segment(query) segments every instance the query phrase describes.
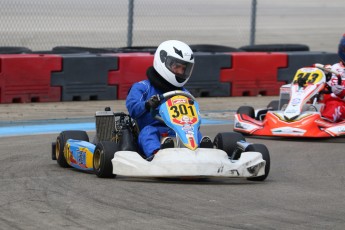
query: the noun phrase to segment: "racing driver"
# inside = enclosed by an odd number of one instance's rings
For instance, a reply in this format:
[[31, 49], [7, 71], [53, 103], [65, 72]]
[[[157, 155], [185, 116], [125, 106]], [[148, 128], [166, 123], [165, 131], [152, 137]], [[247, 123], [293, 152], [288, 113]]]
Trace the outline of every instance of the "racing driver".
[[324, 118], [332, 122], [337, 122], [345, 120], [345, 33], [341, 39], [338, 48], [338, 54], [341, 60], [330, 67], [331, 69], [336, 71], [341, 74], [342, 79], [341, 84], [338, 84], [338, 78], [334, 73], [328, 83], [332, 90], [332, 93], [329, 95], [325, 95], [325, 107], [321, 114]]
[[[181, 41], [173, 40], [168, 40], [159, 45], [154, 55], [153, 66], [149, 67], [146, 73], [148, 79], [133, 84], [126, 99], [126, 106], [131, 117], [136, 120], [140, 130], [138, 137], [138, 141], [139, 151], [143, 153], [148, 160], [152, 160], [155, 153], [162, 148], [170, 148], [174, 147], [174, 140], [170, 137], [175, 136], [175, 132], [161, 122], [154, 119], [150, 111], [157, 109], [161, 102], [158, 95], [175, 90], [179, 90], [188, 91], [183, 87], [191, 76], [194, 65], [194, 59], [193, 52], [189, 46]], [[201, 140], [200, 147], [208, 148], [212, 148], [213, 144], [210, 138], [206, 136], [201, 139], [202, 134], [198, 131], [199, 140]], [[163, 136], [165, 137], [160, 141]]]

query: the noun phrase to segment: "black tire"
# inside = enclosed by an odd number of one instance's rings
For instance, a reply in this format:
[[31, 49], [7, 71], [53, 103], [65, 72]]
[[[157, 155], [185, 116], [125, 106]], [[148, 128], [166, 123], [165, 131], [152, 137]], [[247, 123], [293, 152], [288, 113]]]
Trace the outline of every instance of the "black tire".
[[85, 131], [73, 130], [71, 131], [65, 131], [61, 132], [57, 138], [56, 142], [55, 151], [55, 157], [59, 165], [64, 168], [70, 167], [66, 160], [66, 159], [64, 155], [64, 150], [66, 143], [68, 139], [73, 139], [78, 140], [85, 141], [89, 142], [89, 138], [86, 132]]
[[218, 133], [215, 137], [213, 142], [217, 149], [220, 149], [224, 151], [228, 154], [229, 157], [231, 157], [233, 153], [237, 146], [237, 142], [243, 140], [241, 141], [245, 141], [245, 140], [244, 136], [240, 133], [234, 132], [225, 132], [221, 133]]
[[270, 155], [268, 150], [266, 146], [262, 144], [252, 144], [248, 146], [245, 151], [252, 151], [259, 152], [262, 154], [262, 158], [266, 161], [265, 171], [265, 175], [260, 176], [256, 177], [247, 178], [247, 180], [254, 181], [264, 181], [267, 177], [269, 175], [270, 167]]
[[94, 171], [97, 176], [101, 178], [114, 178], [116, 175], [113, 174], [113, 168], [111, 160], [113, 159], [115, 152], [119, 151], [121, 146], [117, 143], [109, 141], [100, 141], [96, 146], [94, 151], [93, 160], [93, 165]]
[[243, 46], [238, 49], [240, 49], [249, 52], [272, 52], [291, 51], [310, 51], [309, 46], [302, 44], [259, 44], [257, 45], [253, 45]]
[[117, 49], [117, 52], [122, 53], [137, 53], [135, 52], [143, 53], [147, 53], [154, 54], [157, 49], [157, 46], [133, 46], [129, 47], [122, 47]]
[[233, 47], [219, 45], [205, 44], [197, 44], [193, 45], [190, 45], [190, 47], [193, 51], [194, 52], [207, 52], [216, 53], [227, 52], [238, 52], [242, 51], [238, 49]]
[[279, 108], [279, 100], [274, 100], [270, 102], [267, 106], [268, 109], [273, 110], [278, 110]]
[[242, 106], [238, 108], [237, 113], [238, 114], [242, 114], [240, 115], [244, 114], [247, 115], [252, 118], [254, 119], [255, 117], [255, 112], [253, 107], [249, 106]]
[[56, 157], [56, 142], [52, 142], [52, 153], [51, 151], [52, 155], [52, 160], [57, 160]]
[[7, 46], [4, 46], [0, 47], [0, 54], [19, 54], [32, 53], [32, 52], [29, 48], [23, 47], [15, 47]]
[[116, 50], [114, 49], [108, 48], [110, 49], [104, 48], [98, 48], [86, 47], [68, 46], [56, 46], [58, 47], [53, 47], [51, 53], [56, 54], [65, 54], [84, 53], [112, 53]]

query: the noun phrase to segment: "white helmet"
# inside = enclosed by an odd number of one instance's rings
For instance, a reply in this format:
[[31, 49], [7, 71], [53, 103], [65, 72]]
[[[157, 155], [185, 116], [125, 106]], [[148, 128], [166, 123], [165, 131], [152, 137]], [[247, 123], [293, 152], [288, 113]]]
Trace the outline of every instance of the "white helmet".
[[190, 47], [186, 44], [180, 41], [174, 40], [170, 40], [164, 42], [159, 45], [155, 53], [154, 57], [154, 61], [153, 65], [155, 70], [166, 80], [171, 84], [177, 87], [182, 87], [188, 80], [191, 75], [193, 69], [194, 63], [194, 59], [193, 52]]

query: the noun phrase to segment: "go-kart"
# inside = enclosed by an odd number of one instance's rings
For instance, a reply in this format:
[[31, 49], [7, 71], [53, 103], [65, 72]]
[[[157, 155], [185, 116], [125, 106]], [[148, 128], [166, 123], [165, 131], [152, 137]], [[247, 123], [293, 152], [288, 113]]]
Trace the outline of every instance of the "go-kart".
[[175, 131], [174, 147], [161, 149], [155, 154], [153, 160], [147, 160], [136, 145], [138, 132], [134, 121], [126, 113], [114, 113], [109, 110], [96, 112], [96, 139], [91, 143], [85, 131], [63, 131], [57, 138], [52, 149], [52, 157], [62, 167], [72, 167], [82, 170], [91, 170], [100, 178], [114, 177], [118, 175], [136, 177], [160, 177], [175, 178], [198, 177], [202, 178], [217, 177], [240, 177], [255, 181], [264, 181], [268, 175], [270, 168], [270, 157], [269, 152], [265, 145], [248, 143], [242, 134], [233, 132], [219, 133], [215, 136], [212, 148], [201, 148], [199, 144], [198, 132], [201, 122], [198, 103], [192, 95], [187, 92], [178, 90], [169, 92], [159, 96], [161, 103], [157, 113], [152, 114], [156, 119], [164, 123]]
[[338, 84], [341, 81], [340, 74], [336, 72], [326, 68], [321, 64], [316, 64], [312, 67], [306, 67], [298, 69], [293, 79], [291, 84], [283, 85], [280, 90], [280, 97], [279, 101], [271, 101], [266, 108], [256, 109], [250, 106], [243, 106], [239, 107], [235, 115], [234, 122], [234, 131], [247, 135], [262, 136], [320, 138], [325, 138], [336, 137], [345, 135], [345, 121], [337, 123], [333, 123], [325, 119], [321, 116], [321, 112], [324, 108], [324, 104], [322, 100], [323, 95], [331, 92], [326, 82], [326, 77], [325, 72], [332, 72], [338, 76]]

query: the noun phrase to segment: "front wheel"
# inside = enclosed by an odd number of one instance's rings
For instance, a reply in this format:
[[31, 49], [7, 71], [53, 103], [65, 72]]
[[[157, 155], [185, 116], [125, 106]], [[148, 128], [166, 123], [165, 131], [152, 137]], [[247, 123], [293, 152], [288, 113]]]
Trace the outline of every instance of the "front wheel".
[[97, 176], [101, 178], [114, 178], [116, 175], [113, 174], [113, 168], [111, 160], [115, 157], [114, 156], [115, 152], [119, 151], [120, 147], [118, 143], [109, 141], [101, 141], [96, 145], [93, 156], [93, 165], [94, 171]]
[[254, 177], [247, 178], [247, 180], [254, 181], [264, 181], [267, 177], [269, 173], [270, 169], [270, 157], [269, 152], [266, 146], [262, 144], [250, 144], [245, 150], [245, 151], [249, 151], [260, 152], [262, 155], [263, 160], [267, 161], [266, 162], [265, 169], [265, 175]]
[[214, 139], [214, 144], [218, 150], [219, 149], [220, 149], [224, 151], [228, 154], [229, 157], [233, 157], [232, 156], [237, 147], [237, 142], [240, 141], [245, 141], [245, 139], [243, 135], [239, 133], [233, 132], [225, 132], [221, 133], [218, 133]]

